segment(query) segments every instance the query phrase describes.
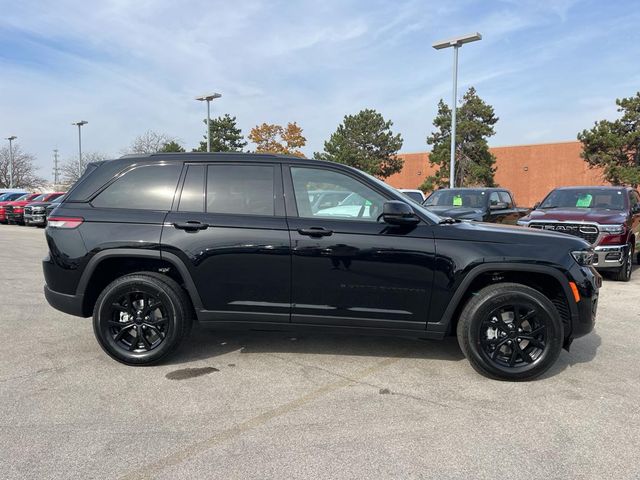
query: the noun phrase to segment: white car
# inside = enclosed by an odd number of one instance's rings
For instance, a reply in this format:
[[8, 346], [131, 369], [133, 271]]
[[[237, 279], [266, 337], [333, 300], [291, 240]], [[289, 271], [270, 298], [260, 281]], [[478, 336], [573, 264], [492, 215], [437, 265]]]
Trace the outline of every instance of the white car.
[[416, 202], [420, 204], [422, 204], [426, 198], [426, 197], [422, 191], [417, 189], [397, 189]]

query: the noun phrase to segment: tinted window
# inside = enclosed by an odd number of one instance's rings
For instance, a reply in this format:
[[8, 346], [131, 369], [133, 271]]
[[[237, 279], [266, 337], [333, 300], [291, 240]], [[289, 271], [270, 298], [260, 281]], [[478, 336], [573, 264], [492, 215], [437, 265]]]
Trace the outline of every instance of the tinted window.
[[95, 207], [140, 209], [151, 210], [169, 210], [170, 208], [182, 166], [175, 164], [139, 166], [129, 171], [119, 178], [96, 197], [91, 203]]
[[[299, 216], [310, 218], [325, 218], [346, 219], [366, 221], [376, 221], [381, 212], [385, 198], [367, 186], [347, 175], [333, 171], [309, 168], [292, 167], [291, 172], [294, 186], [296, 202]], [[309, 200], [311, 192], [315, 193], [320, 191], [339, 192], [346, 194], [345, 198], [336, 205], [326, 208], [316, 204], [312, 204]]]
[[501, 201], [499, 197], [498, 192], [491, 192], [490, 197], [490, 205], [497, 205]]
[[422, 203], [423, 199], [422, 195], [418, 192], [402, 192], [402, 193], [416, 202], [421, 203]]
[[262, 215], [274, 215], [275, 211], [274, 186], [274, 167], [270, 165], [226, 165], [209, 165], [207, 176], [207, 187], [206, 196], [207, 212], [212, 213]]
[[204, 210], [204, 187], [206, 170], [204, 165], [192, 165], [189, 166], [185, 177], [178, 210], [180, 211], [203, 212]]

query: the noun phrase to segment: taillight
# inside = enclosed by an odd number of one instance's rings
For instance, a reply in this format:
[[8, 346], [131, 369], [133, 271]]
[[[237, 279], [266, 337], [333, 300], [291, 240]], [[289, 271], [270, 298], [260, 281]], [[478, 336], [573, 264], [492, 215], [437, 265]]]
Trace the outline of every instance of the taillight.
[[56, 228], [71, 229], [76, 228], [83, 223], [84, 219], [80, 217], [49, 217], [47, 221], [48, 227]]

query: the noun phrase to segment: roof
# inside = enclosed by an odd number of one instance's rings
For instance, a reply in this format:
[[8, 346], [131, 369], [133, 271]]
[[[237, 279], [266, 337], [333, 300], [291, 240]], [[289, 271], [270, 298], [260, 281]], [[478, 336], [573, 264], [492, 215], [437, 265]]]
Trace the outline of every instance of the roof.
[[263, 153], [241, 152], [171, 152], [167, 153], [137, 154], [129, 154], [121, 156], [120, 159], [178, 159], [182, 161], [201, 161], [206, 162], [224, 160], [232, 160], [236, 161], [245, 158], [252, 161], [257, 160], [267, 160], [272, 161], [276, 160], [301, 161], [316, 161], [320, 162], [321, 160], [308, 159], [290, 155]]
[[633, 187], [627, 186], [609, 186], [588, 185], [584, 186], [575, 186], [557, 187], [553, 190], [579, 190], [588, 189], [609, 190], [618, 190], [622, 189], [627, 190], [634, 190]]

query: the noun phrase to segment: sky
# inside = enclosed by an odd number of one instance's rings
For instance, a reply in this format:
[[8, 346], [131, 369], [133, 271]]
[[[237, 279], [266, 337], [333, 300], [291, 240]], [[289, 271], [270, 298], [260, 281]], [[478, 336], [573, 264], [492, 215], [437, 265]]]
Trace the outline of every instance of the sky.
[[615, 99], [633, 95], [640, 90], [640, 4], [637, 0], [501, 0], [418, 0], [216, 1], [124, 0], [82, 1], [60, 0], [53, 2], [0, 0], [0, 132], [2, 139], [15, 134], [22, 149], [36, 157], [40, 175], [51, 178], [52, 150], [58, 148], [62, 161], [77, 154], [77, 128], [70, 123], [83, 119], [83, 149], [116, 157], [138, 135], [149, 129], [176, 137], [189, 149], [197, 145], [204, 132], [205, 105], [193, 99], [203, 93], [220, 92], [223, 96], [212, 104], [212, 116], [228, 113], [236, 117], [245, 137], [255, 124], [298, 122], [308, 141], [303, 151], [309, 156], [319, 149], [345, 116], [372, 107], [394, 122], [392, 129], [404, 137], [402, 152], [427, 151], [426, 142], [440, 97], [450, 104], [452, 89], [452, 49], [436, 51], [431, 46], [435, 41], [466, 33], [481, 32], [483, 40], [461, 47], [459, 59], [459, 97], [472, 85], [486, 102], [493, 105], [499, 118], [492, 146], [575, 140], [577, 133], [600, 119], [617, 117]]

